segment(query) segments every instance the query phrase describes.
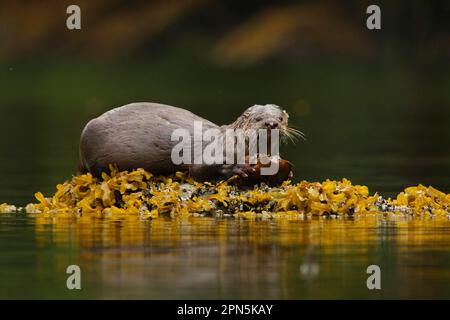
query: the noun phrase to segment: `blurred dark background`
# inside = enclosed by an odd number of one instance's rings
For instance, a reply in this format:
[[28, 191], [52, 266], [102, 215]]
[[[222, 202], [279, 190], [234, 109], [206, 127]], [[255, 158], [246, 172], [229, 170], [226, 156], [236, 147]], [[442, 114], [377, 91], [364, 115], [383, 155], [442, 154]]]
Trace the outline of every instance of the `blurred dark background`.
[[[184, 107], [219, 124], [231, 122], [246, 108], [254, 104], [276, 103], [291, 113], [291, 122], [307, 134], [307, 141], [283, 147], [283, 156], [295, 163], [295, 181], [350, 178], [355, 183], [368, 185], [371, 190], [393, 195], [407, 186], [422, 183], [450, 192], [450, 1], [228, 1], [206, 0], [126, 1], [122, 0], [72, 1], [47, 0], [43, 1], [1, 1], [0, 6], [0, 167], [0, 201], [21, 204], [31, 201], [35, 191], [53, 192], [55, 185], [71, 177], [77, 167], [79, 134], [88, 120], [111, 108], [135, 101], [153, 101]], [[380, 5], [382, 17], [382, 30], [367, 30], [366, 25], [366, 8], [371, 4]], [[72, 4], [80, 5], [82, 29], [71, 31], [66, 28], [66, 8]]]

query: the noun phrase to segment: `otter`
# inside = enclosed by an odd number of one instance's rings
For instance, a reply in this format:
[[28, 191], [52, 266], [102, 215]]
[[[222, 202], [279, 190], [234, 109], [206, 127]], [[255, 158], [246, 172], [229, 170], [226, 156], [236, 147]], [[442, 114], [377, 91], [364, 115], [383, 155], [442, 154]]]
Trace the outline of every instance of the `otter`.
[[285, 160], [280, 160], [280, 170], [275, 177], [268, 178], [260, 176], [259, 171], [262, 166], [259, 162], [253, 165], [248, 163], [242, 164], [174, 164], [171, 157], [172, 150], [177, 143], [170, 138], [175, 129], [186, 129], [192, 136], [194, 131], [194, 122], [201, 122], [202, 130], [217, 129], [223, 133], [227, 129], [279, 129], [282, 137], [289, 137], [298, 136], [303, 137], [303, 133], [288, 126], [289, 115], [278, 106], [272, 104], [262, 105], [255, 105], [247, 109], [232, 124], [219, 126], [185, 109], [157, 103], [142, 102], [128, 104], [111, 110], [88, 122], [82, 132], [80, 140], [80, 173], [90, 172], [95, 176], [100, 177], [102, 172], [108, 172], [111, 164], [116, 165], [119, 170], [130, 170], [142, 168], [154, 174], [159, 175], [173, 174], [177, 171], [184, 171], [197, 180], [219, 180], [242, 181], [250, 175], [248, 181], [255, 182], [269, 181], [272, 185], [292, 177], [292, 164]]

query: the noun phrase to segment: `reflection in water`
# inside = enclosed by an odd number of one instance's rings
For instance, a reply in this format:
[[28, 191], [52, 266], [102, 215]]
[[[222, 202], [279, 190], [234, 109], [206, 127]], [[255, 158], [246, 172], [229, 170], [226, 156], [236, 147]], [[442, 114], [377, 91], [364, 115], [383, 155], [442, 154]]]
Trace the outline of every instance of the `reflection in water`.
[[[368, 216], [357, 219], [329, 219], [317, 218], [294, 221], [261, 221], [226, 219], [200, 218], [140, 220], [137, 216], [130, 216], [119, 219], [103, 219], [85, 216], [78, 219], [36, 217], [35, 232], [37, 245], [73, 246], [74, 253], [71, 262], [80, 265], [83, 275], [83, 294], [97, 298], [345, 298], [404, 298], [408, 297], [427, 298], [431, 297], [450, 298], [450, 268], [450, 255], [447, 249], [450, 238], [450, 223], [447, 219], [413, 218]], [[382, 272], [382, 290], [377, 292], [367, 290], [366, 285], [366, 268], [372, 264], [380, 265]]]

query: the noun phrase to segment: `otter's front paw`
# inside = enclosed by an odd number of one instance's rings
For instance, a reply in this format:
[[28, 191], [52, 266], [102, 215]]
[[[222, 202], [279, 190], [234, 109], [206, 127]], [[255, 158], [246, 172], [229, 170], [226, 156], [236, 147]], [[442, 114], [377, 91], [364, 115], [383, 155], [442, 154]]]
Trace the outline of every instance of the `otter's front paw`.
[[265, 167], [267, 168], [270, 164], [262, 165], [264, 164], [259, 163], [251, 165], [249, 164], [238, 166], [234, 168], [235, 174], [226, 181], [228, 182], [237, 183], [237, 184], [250, 186], [264, 182], [265, 183], [270, 186], [276, 186], [281, 184], [285, 181], [293, 177], [293, 165], [289, 161], [281, 159], [275, 159], [278, 163], [278, 169], [276, 173], [271, 175], [264, 174], [260, 171]]
[[249, 175], [253, 175], [256, 171], [256, 167], [255, 169], [256, 164], [251, 164], [245, 163], [247, 164], [240, 164], [224, 165], [221, 170], [221, 171], [224, 176], [228, 178], [227, 182], [232, 182], [241, 179], [246, 179]]

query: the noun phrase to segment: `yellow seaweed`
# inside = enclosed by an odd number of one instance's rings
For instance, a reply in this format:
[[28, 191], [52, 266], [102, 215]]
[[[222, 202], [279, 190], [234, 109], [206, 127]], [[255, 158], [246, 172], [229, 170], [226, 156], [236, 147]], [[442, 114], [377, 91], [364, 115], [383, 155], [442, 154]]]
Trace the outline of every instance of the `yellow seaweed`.
[[8, 203], [4, 203], [0, 204], [0, 214], [3, 213], [13, 213], [17, 211], [17, 210], [16, 206], [7, 204]]
[[154, 176], [142, 169], [121, 172], [111, 166], [111, 173], [102, 175], [100, 179], [94, 177], [89, 173], [74, 177], [69, 181], [58, 185], [55, 194], [51, 197], [46, 197], [38, 191], [35, 196], [39, 203], [26, 205], [26, 211], [32, 213], [81, 215], [85, 214], [108, 215], [140, 215], [147, 218], [157, 218], [160, 214], [174, 216], [197, 215], [232, 215], [236, 217], [255, 218], [281, 218], [292, 219], [306, 214], [321, 215], [383, 214], [387, 212], [416, 215], [450, 215], [450, 195], [431, 187], [420, 185], [407, 188], [393, 199], [385, 199], [376, 193], [371, 195], [367, 186], [353, 185], [350, 180], [344, 178], [340, 181], [309, 182], [305, 181], [295, 184], [288, 181], [277, 187], [270, 187], [264, 184], [256, 185], [251, 188], [244, 188], [222, 182], [216, 183], [198, 182], [180, 172], [170, 176]]

